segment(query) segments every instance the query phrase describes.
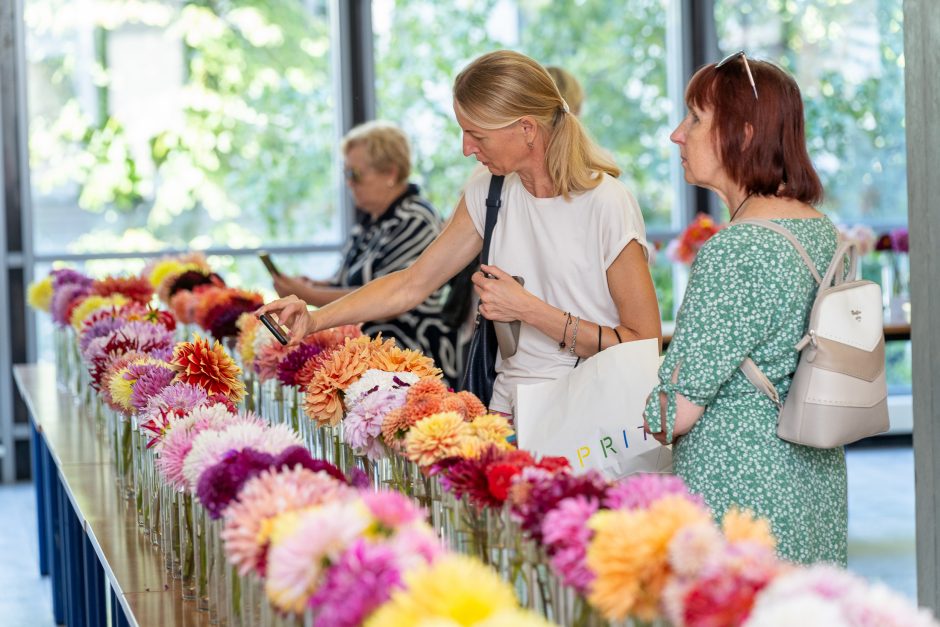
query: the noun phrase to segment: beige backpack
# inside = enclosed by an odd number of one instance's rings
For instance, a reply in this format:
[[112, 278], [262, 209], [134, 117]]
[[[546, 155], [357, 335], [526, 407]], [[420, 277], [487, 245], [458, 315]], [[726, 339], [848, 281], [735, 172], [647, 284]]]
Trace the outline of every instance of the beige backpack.
[[856, 279], [858, 252], [854, 242], [840, 242], [825, 275], [821, 278], [807, 252], [788, 229], [767, 220], [750, 219], [739, 222], [768, 228], [786, 237], [800, 255], [819, 286], [809, 319], [807, 332], [794, 348], [802, 353], [786, 399], [782, 405], [774, 386], [750, 358], [745, 358], [740, 367], [751, 383], [770, 398], [779, 408], [777, 435], [784, 440], [817, 448], [831, 448], [844, 445], [885, 431], [889, 428], [881, 288], [877, 283]]

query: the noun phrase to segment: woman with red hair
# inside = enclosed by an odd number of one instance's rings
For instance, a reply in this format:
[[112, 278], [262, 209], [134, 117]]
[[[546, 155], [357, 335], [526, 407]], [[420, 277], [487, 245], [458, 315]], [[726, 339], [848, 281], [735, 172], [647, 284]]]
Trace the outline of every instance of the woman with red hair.
[[730, 225], [709, 240], [695, 259], [673, 337], [645, 412], [648, 430], [662, 443], [674, 443], [675, 470], [695, 492], [702, 494], [718, 518], [730, 508], [747, 509], [770, 520], [781, 556], [796, 561], [846, 563], [847, 503], [845, 462], [843, 449], [815, 449], [787, 442], [776, 436], [777, 408], [739, 369], [743, 359], [751, 357], [785, 398], [799, 357], [794, 347], [802, 336], [818, 285], [793, 245], [782, 235], [761, 226], [740, 223], [743, 219], [766, 218], [791, 231], [823, 275], [836, 250], [838, 235], [834, 224], [816, 209], [824, 192], [806, 150], [803, 109], [799, 88], [791, 76], [771, 63], [750, 59], [741, 51], [719, 63], [705, 66], [694, 75], [686, 91], [687, 115], [670, 137], [679, 147], [686, 182], [714, 191], [730, 209]]

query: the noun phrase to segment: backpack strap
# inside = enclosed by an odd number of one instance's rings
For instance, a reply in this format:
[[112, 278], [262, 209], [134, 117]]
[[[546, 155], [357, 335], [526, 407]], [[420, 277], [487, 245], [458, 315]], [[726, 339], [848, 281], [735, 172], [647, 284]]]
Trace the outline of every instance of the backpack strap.
[[[811, 258], [803, 246], [789, 230], [778, 224], [766, 219], [745, 219], [736, 224], [749, 224], [765, 228], [784, 236], [800, 256], [812, 275], [818, 286], [823, 287], [826, 279], [831, 283], [835, 271], [836, 261], [836, 256], [827, 270], [825, 279], [821, 277]], [[779, 411], [782, 407], [778, 391], [770, 380], [750, 357], [745, 357], [740, 366], [741, 371], [753, 386], [768, 397], [772, 401]], [[805, 344], [806, 337], [796, 346], [797, 350], [801, 350]]]
[[753, 218], [739, 221], [737, 224], [750, 224], [771, 230], [785, 237], [799, 254], [818, 285], [823, 285], [823, 280], [810, 256], [791, 231], [780, 225], [769, 220]]
[[741, 371], [753, 386], [770, 398], [779, 411], [782, 407], [778, 392], [775, 387], [769, 379], [750, 357], [746, 357], [742, 362], [740, 366]]

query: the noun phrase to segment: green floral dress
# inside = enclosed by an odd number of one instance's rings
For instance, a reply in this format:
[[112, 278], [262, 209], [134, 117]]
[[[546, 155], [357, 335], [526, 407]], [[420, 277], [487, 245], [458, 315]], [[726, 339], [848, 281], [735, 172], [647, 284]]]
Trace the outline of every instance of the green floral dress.
[[[847, 481], [843, 448], [815, 449], [785, 442], [776, 436], [776, 406], [746, 379], [738, 365], [749, 355], [774, 384], [784, 399], [799, 357], [794, 346], [803, 335], [817, 285], [793, 246], [781, 235], [756, 225], [737, 224], [720, 231], [701, 249], [693, 265], [673, 337], [659, 372], [660, 382], [647, 404], [646, 417], [652, 430], [659, 431], [659, 392], [667, 397], [666, 432], [671, 441], [675, 417], [675, 393], [679, 393], [694, 403], [707, 408], [689, 433], [676, 439], [674, 450], [675, 471], [693, 491], [702, 495], [717, 517], [734, 505], [770, 519], [781, 557], [801, 563], [824, 561], [845, 565], [847, 533]], [[803, 245], [823, 275], [837, 245], [837, 232], [830, 219], [778, 219]]]

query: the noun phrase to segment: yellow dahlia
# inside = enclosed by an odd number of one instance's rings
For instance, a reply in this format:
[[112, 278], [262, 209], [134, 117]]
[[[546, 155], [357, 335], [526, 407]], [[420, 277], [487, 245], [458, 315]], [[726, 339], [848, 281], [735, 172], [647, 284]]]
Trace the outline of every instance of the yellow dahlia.
[[768, 520], [757, 516], [749, 510], [742, 510], [734, 507], [726, 511], [722, 519], [722, 529], [726, 539], [730, 542], [748, 541], [757, 543], [771, 550], [776, 549], [776, 540], [773, 534]]
[[189, 264], [183, 263], [175, 259], [165, 259], [155, 263], [148, 278], [151, 284], [155, 290], [159, 288], [164, 281], [173, 276], [177, 276], [187, 270], [192, 269]]
[[589, 600], [609, 620], [622, 620], [631, 615], [646, 621], [655, 620], [659, 615], [659, 607], [663, 589], [670, 574], [668, 548], [672, 539], [680, 530], [689, 525], [707, 523], [711, 520], [710, 512], [679, 495], [669, 495], [655, 501], [647, 510], [610, 510], [598, 512], [589, 520], [588, 526], [596, 533], [587, 548], [586, 563], [596, 577], [589, 588]]
[[81, 331], [83, 325], [86, 319], [98, 310], [105, 308], [118, 307], [128, 302], [127, 298], [119, 294], [114, 294], [109, 296], [90, 295], [86, 297], [72, 310], [70, 320], [71, 325], [77, 332]]
[[254, 361], [255, 353], [255, 348], [254, 344], [257, 331], [261, 324], [258, 318], [254, 314], [246, 312], [240, 315], [235, 325], [239, 330], [236, 347], [242, 362], [246, 367]]
[[405, 437], [404, 445], [406, 457], [420, 466], [427, 466], [445, 458], [460, 455], [462, 441], [470, 434], [470, 427], [457, 412], [442, 412], [427, 417], [414, 424]]
[[194, 334], [194, 342], [182, 342], [176, 345], [171, 363], [178, 374], [178, 380], [198, 386], [206, 390], [211, 395], [220, 393], [236, 403], [243, 398], [245, 391], [244, 383], [240, 380], [241, 369], [237, 366], [218, 341], [210, 345], [209, 339], [201, 339], [198, 334]]
[[473, 433], [483, 441], [496, 444], [505, 444], [507, 438], [511, 436], [514, 432], [506, 417], [496, 414], [485, 414], [474, 418], [470, 424]]
[[127, 376], [135, 365], [165, 365], [165, 362], [151, 357], [143, 357], [137, 359], [115, 372], [107, 381], [112, 400], [119, 406], [129, 413], [134, 412], [135, 408], [131, 400], [135, 385], [137, 381], [135, 375]]
[[495, 571], [479, 561], [464, 555], [453, 554], [439, 558], [430, 566], [409, 571], [405, 575], [405, 589], [399, 590], [366, 621], [365, 627], [410, 627], [421, 624], [451, 624], [461, 626], [478, 625], [503, 613], [519, 610], [512, 588], [498, 577]]
[[50, 311], [50, 307], [53, 294], [52, 281], [52, 275], [47, 275], [46, 277], [38, 281], [33, 282], [28, 288], [27, 299], [28, 304], [33, 308], [47, 312]]

